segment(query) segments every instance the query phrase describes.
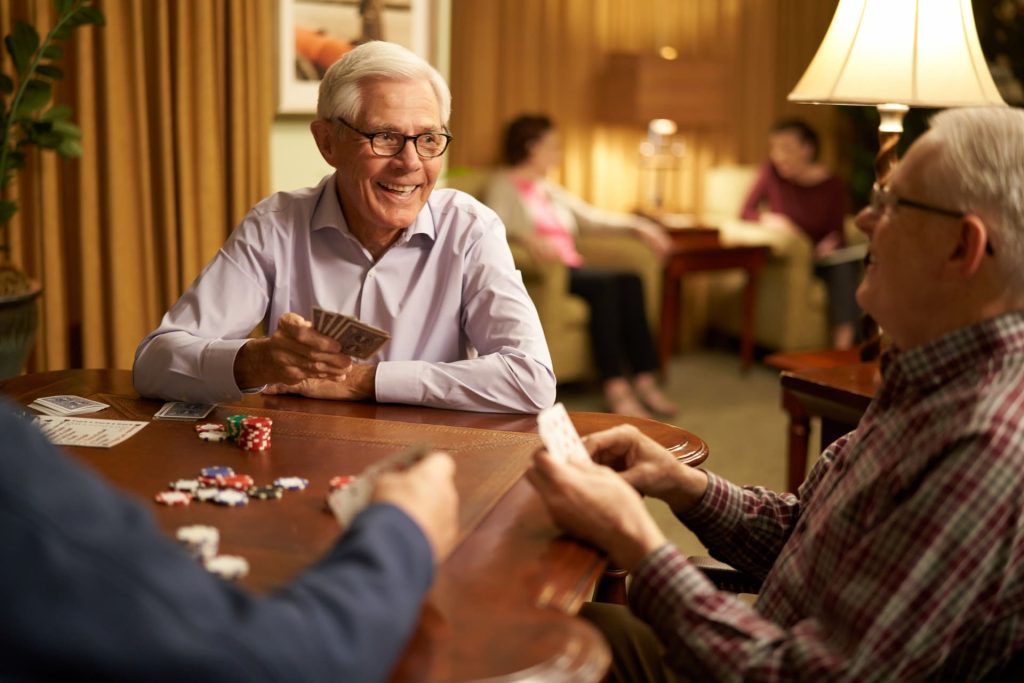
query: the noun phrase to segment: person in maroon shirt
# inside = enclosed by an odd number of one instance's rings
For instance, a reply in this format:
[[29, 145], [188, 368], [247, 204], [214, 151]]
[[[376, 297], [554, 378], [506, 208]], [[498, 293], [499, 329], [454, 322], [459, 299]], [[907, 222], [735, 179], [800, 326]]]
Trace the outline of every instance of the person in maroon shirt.
[[742, 208], [742, 219], [757, 221], [768, 229], [801, 232], [813, 242], [816, 262], [814, 274], [825, 282], [829, 299], [829, 317], [834, 347], [842, 349], [850, 348], [854, 342], [855, 324], [860, 315], [854, 296], [860, 273], [860, 262], [855, 260], [835, 262], [836, 250], [845, 246], [843, 228], [845, 216], [848, 210], [847, 189], [844, 182], [818, 161], [819, 145], [817, 134], [805, 123], [796, 119], [778, 122], [769, 133], [769, 159], [763, 166]]

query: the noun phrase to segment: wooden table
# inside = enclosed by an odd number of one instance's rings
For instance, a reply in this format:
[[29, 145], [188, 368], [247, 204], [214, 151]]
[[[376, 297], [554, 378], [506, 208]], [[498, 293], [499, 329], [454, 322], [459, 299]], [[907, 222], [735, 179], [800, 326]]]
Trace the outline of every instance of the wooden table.
[[809, 422], [812, 417], [821, 417], [821, 443], [823, 447], [856, 427], [874, 395], [880, 382], [877, 361], [824, 367], [816, 367], [781, 373], [782, 406], [789, 415], [787, 490], [795, 492], [805, 478], [808, 453]]
[[743, 299], [743, 316], [741, 334], [741, 367], [745, 372], [752, 365], [754, 346], [754, 315], [758, 281], [769, 250], [768, 246], [725, 246], [720, 243], [718, 232], [715, 228], [694, 227], [667, 231], [673, 241], [673, 249], [666, 263], [663, 284], [661, 327], [658, 342], [658, 354], [659, 364], [663, 372], [669, 358], [675, 347], [682, 307], [680, 292], [682, 278], [686, 273], [732, 269], [745, 270], [747, 278]]
[[[194, 476], [202, 466], [228, 465], [264, 484], [279, 476], [296, 475], [310, 479], [311, 488], [276, 501], [256, 501], [238, 509], [199, 504], [173, 508], [151, 505], [159, 525], [169, 533], [186, 524], [209, 524], [220, 528], [223, 552], [248, 557], [252, 571], [242, 584], [259, 592], [279, 587], [331, 547], [340, 529], [324, 505], [328, 479], [337, 474], [355, 474], [374, 461], [405, 446], [425, 442], [450, 453], [457, 463], [456, 484], [460, 497], [460, 543], [442, 565], [426, 601], [419, 626], [393, 674], [392, 681], [598, 681], [610, 662], [607, 646], [592, 625], [573, 617], [605, 567], [605, 559], [592, 549], [559, 534], [523, 475], [533, 451], [540, 445], [533, 416], [481, 414], [412, 407], [314, 400], [300, 397], [251, 395], [234, 405], [220, 405], [209, 418], [217, 421], [235, 413], [265, 415], [274, 418], [271, 450], [251, 457], [232, 445], [197, 440], [192, 423], [152, 422], [127, 441], [111, 449], [69, 448], [70, 453], [94, 467], [114, 485], [149, 500], [171, 480]], [[112, 406], [94, 417], [148, 420], [163, 402], [139, 398], [132, 388], [130, 373], [122, 370], [74, 370], [22, 376], [0, 383], [0, 390], [22, 403], [47, 395], [74, 394], [100, 400]], [[697, 463], [707, 458], [707, 446], [693, 434], [659, 422], [595, 413], [576, 413], [571, 416], [581, 434], [629, 421], [688, 462]]]

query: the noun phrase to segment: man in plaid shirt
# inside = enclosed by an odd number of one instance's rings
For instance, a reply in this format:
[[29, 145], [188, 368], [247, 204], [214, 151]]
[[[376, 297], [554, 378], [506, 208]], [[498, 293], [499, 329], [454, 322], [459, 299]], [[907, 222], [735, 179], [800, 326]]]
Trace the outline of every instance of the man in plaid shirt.
[[[857, 300], [891, 336], [895, 349], [884, 364], [883, 382], [857, 429], [827, 448], [796, 496], [736, 485], [678, 462], [635, 428], [621, 427], [588, 438], [596, 465], [558, 462], [540, 451], [529, 475], [557, 524], [604, 549], [614, 562], [632, 572], [629, 607], [657, 635], [627, 622], [623, 607], [591, 606], [615, 653], [613, 675], [622, 680], [978, 680], [987, 676], [1005, 676], [1014, 654], [1024, 649], [1024, 111], [1008, 108], [946, 110], [932, 118], [932, 129], [911, 147], [889, 186], [878, 189], [856, 220], [871, 239], [865, 276]], [[764, 579], [762, 590], [754, 607], [718, 590], [668, 542], [646, 511], [639, 494], [662, 498], [717, 558]], [[624, 614], [614, 623], [606, 612], [617, 609]]]

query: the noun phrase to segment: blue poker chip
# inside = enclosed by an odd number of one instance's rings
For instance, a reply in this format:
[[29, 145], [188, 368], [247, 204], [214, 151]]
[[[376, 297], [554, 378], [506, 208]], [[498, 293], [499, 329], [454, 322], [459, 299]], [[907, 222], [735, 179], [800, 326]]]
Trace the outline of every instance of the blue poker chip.
[[282, 477], [274, 480], [274, 485], [286, 490], [299, 491], [304, 490], [308, 487], [309, 483], [308, 479], [293, 476], [291, 477]]
[[224, 466], [211, 466], [202, 468], [200, 472], [201, 476], [213, 478], [220, 476], [231, 476], [235, 474], [234, 470], [230, 467]]
[[214, 503], [225, 506], [234, 507], [239, 507], [247, 505], [249, 501], [249, 497], [244, 492], [234, 489], [222, 489], [210, 500]]

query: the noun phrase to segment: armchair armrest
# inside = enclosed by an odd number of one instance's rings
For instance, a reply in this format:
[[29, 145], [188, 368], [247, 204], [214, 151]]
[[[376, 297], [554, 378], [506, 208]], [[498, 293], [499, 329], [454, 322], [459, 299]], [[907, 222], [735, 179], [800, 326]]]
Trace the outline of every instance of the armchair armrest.
[[631, 232], [626, 230], [595, 230], [581, 233], [577, 240], [577, 248], [584, 257], [587, 265], [612, 270], [633, 272], [640, 276], [644, 286], [645, 306], [648, 321], [652, 328], [657, 329], [660, 313], [662, 278], [662, 263], [647, 246]]
[[509, 245], [516, 266], [522, 274], [524, 283], [537, 309], [542, 325], [545, 329], [554, 329], [550, 324], [558, 315], [563, 302], [569, 291], [567, 266], [558, 262], [541, 262], [536, 260], [522, 243], [512, 240]]

